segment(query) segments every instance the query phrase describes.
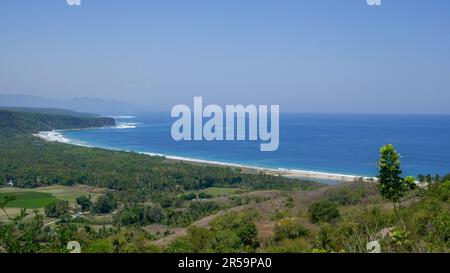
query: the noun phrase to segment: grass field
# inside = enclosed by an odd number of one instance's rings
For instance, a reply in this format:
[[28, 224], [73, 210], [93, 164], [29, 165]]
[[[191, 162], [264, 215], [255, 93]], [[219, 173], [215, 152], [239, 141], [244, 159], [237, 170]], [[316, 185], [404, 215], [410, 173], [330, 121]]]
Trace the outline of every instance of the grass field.
[[50, 193], [27, 191], [25, 192], [18, 192], [4, 193], [0, 193], [0, 201], [5, 195], [9, 195], [15, 197], [15, 200], [8, 204], [8, 207], [13, 208], [23, 208], [32, 209], [41, 208], [58, 199]]
[[237, 188], [227, 188], [215, 187], [211, 187], [201, 191], [212, 195], [215, 197], [222, 196], [224, 196], [237, 193], [237, 192], [241, 192], [244, 190]]
[[83, 195], [90, 195], [95, 202], [97, 198], [104, 193], [104, 190], [101, 190], [86, 186], [81, 186], [71, 187], [65, 186], [55, 185], [53, 186], [49, 186], [30, 189], [23, 189], [19, 188], [7, 187], [0, 188], [0, 194], [5, 193], [12, 193], [19, 192], [17, 193], [29, 192], [33, 192], [44, 193], [49, 194], [60, 200], [68, 201], [72, 203], [75, 203], [76, 198]]
[[[80, 196], [86, 196], [91, 195], [92, 201], [97, 201], [98, 197], [105, 193], [107, 190], [84, 186], [76, 186], [72, 187], [56, 185], [49, 186], [30, 189], [26, 189], [11, 187], [0, 187], [0, 200], [3, 200], [4, 195], [12, 195], [16, 197], [16, 200], [9, 204], [6, 210], [9, 216], [12, 217], [17, 216], [20, 212], [20, 208], [35, 209], [41, 209], [41, 213], [44, 207], [51, 202], [57, 200], [62, 200], [67, 201], [72, 204], [75, 204], [75, 199]], [[0, 211], [0, 222], [9, 220], [3, 211]]]

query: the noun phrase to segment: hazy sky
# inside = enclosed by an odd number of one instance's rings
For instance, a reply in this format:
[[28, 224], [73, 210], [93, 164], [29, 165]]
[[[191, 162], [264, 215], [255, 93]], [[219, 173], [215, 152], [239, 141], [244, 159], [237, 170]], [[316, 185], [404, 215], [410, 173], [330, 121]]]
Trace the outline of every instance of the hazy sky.
[[83, 0], [80, 7], [69, 7], [64, 0], [33, 1], [19, 0], [2, 0], [0, 6], [0, 94], [30, 94], [55, 98], [96, 97], [128, 101], [148, 106], [149, 110], [167, 110], [177, 103], [192, 104], [193, 96], [203, 96], [205, 103], [231, 104], [280, 104], [281, 111], [316, 112], [419, 112], [450, 113], [450, 0], [383, 0], [380, 7], [367, 6], [366, 0], [313, 0], [307, 1], [289, 0], [159, 0]]

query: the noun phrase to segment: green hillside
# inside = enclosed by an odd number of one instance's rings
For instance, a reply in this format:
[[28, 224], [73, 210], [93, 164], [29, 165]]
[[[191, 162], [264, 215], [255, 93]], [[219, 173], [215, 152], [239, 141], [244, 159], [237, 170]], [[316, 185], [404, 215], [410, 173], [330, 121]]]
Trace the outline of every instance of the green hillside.
[[39, 131], [46, 131], [56, 129], [72, 129], [96, 127], [109, 126], [115, 126], [115, 120], [111, 118], [92, 116], [76, 116], [64, 114], [64, 115], [50, 113], [21, 111], [16, 109], [14, 110], [0, 110], [0, 136], [10, 136], [27, 133], [35, 133]]

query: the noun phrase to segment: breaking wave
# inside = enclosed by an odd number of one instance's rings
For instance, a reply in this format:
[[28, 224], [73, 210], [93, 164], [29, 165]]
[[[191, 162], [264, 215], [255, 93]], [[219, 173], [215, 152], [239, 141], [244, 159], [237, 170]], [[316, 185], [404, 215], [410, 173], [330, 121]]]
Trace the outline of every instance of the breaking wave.
[[141, 123], [131, 122], [118, 122], [115, 124], [117, 125], [111, 128], [118, 129], [134, 129], [139, 125], [141, 125]]
[[47, 141], [55, 142], [70, 143], [71, 141], [63, 136], [62, 133], [61, 133], [57, 131], [43, 131], [33, 135], [36, 136]]

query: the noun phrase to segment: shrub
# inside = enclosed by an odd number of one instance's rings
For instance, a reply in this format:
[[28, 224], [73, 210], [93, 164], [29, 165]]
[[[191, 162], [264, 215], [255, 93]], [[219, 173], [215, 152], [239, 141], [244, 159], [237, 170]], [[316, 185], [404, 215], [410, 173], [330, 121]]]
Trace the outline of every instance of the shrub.
[[213, 198], [213, 195], [208, 193], [202, 192], [200, 192], [198, 196], [200, 199], [208, 199]]
[[355, 185], [347, 186], [344, 186], [330, 189], [326, 193], [327, 196], [329, 201], [332, 202], [345, 206], [346, 205], [354, 205], [361, 201], [361, 200], [367, 196], [367, 192], [364, 186], [359, 184]]
[[182, 194], [179, 198], [184, 201], [189, 201], [197, 198], [197, 197], [195, 193], [191, 193], [187, 194]]
[[294, 200], [292, 196], [289, 196], [286, 201], [285, 206], [287, 208], [293, 208], [294, 206]]
[[416, 206], [411, 208], [412, 215], [409, 218], [409, 231], [415, 232], [418, 236], [422, 237], [427, 245], [427, 249], [430, 251], [447, 252], [450, 239], [450, 212], [447, 207], [447, 204], [439, 202], [439, 200], [434, 198], [427, 198]]
[[80, 206], [82, 211], [86, 211], [89, 210], [92, 205], [91, 196], [87, 197], [85, 196], [81, 196], [77, 198], [76, 197], [76, 201], [79, 206]]
[[450, 195], [450, 180], [445, 181], [436, 183], [431, 186], [430, 187], [430, 195], [433, 195], [441, 201], [444, 202], [448, 202]]
[[124, 208], [116, 217], [116, 222], [126, 226], [131, 225], [136, 225], [141, 226], [156, 223], [160, 223], [163, 217], [163, 213], [161, 208], [153, 206], [148, 206], [146, 207], [138, 205], [133, 206]]
[[93, 211], [96, 213], [104, 214], [112, 212], [117, 206], [117, 205], [111, 193], [106, 193], [108, 194], [99, 197], [96, 203], [94, 203], [93, 207]]
[[341, 220], [333, 229], [333, 236], [335, 248], [334, 251], [344, 250], [345, 252], [356, 253], [367, 253], [367, 243], [375, 239], [379, 239], [383, 233], [379, 233], [384, 229], [389, 229], [395, 221], [395, 217], [390, 209], [382, 209], [379, 207], [368, 206], [364, 207], [358, 206], [346, 212], [345, 216], [343, 216]]
[[289, 240], [283, 240], [279, 242], [275, 245], [270, 246], [265, 249], [264, 248], [264, 252], [269, 253], [308, 253], [310, 248], [308, 242], [303, 238], [297, 238], [299, 239]]
[[256, 225], [253, 223], [246, 223], [240, 227], [237, 232], [238, 236], [245, 246], [249, 247], [252, 250], [256, 249], [259, 245], [259, 243], [257, 237], [257, 232]]
[[294, 239], [300, 237], [307, 236], [309, 232], [308, 231], [308, 230], [302, 227], [296, 220], [292, 218], [288, 218], [280, 221], [275, 224], [274, 232], [275, 234], [275, 239], [276, 241], [280, 241], [286, 239]]
[[180, 238], [174, 241], [167, 246], [166, 251], [172, 253], [199, 253], [204, 252], [210, 248], [214, 237], [212, 233], [209, 229], [201, 227], [192, 226], [188, 228], [188, 235]]
[[121, 211], [119, 215], [118, 216], [118, 222], [126, 226], [129, 225], [134, 225], [139, 223], [142, 219], [142, 210], [139, 208], [135, 207], [133, 208], [127, 208]]
[[57, 218], [62, 216], [68, 213], [69, 205], [68, 201], [54, 201], [46, 206], [45, 209], [45, 213], [47, 217]]
[[336, 204], [333, 203], [328, 201], [324, 201], [320, 202], [317, 202], [312, 204], [309, 209], [310, 219], [313, 223], [322, 222], [330, 222], [340, 217], [339, 211], [338, 210]]
[[402, 228], [396, 228], [396, 229], [389, 233], [388, 239], [384, 240], [385, 245], [385, 249], [389, 252], [395, 252], [397, 253], [402, 252], [408, 252], [412, 251], [413, 246], [413, 242], [409, 239], [410, 235], [410, 233], [404, 229]]
[[177, 239], [169, 244], [165, 250], [166, 252], [189, 253], [207, 252], [228, 253], [254, 252], [259, 245], [256, 226], [252, 221], [256, 219], [257, 214], [253, 212], [240, 212], [238, 213], [228, 213], [218, 217], [211, 221], [209, 229], [205, 228], [192, 226], [188, 228], [188, 235]]

